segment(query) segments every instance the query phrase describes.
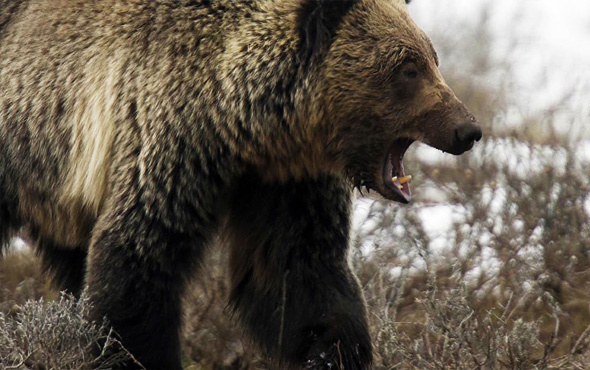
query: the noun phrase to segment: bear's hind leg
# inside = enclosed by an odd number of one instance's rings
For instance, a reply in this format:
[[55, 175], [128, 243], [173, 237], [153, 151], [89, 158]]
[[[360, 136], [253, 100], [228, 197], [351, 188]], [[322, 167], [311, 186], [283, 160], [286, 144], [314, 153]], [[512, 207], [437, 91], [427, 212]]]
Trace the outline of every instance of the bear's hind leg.
[[86, 268], [87, 250], [87, 246], [75, 247], [64, 247], [55, 245], [48, 240], [40, 239], [37, 243], [33, 243], [35, 251], [40, 258], [43, 270], [51, 277], [53, 283], [58, 289], [79, 297], [84, 286]]
[[228, 227], [230, 242], [232, 246], [231, 257], [232, 286], [231, 301], [241, 319], [254, 337], [271, 356], [277, 357], [285, 364], [314, 369], [368, 369], [373, 359], [364, 303], [359, 285], [347, 262], [350, 203], [350, 191], [343, 179], [330, 176], [297, 182], [266, 184], [256, 176], [244, 177], [234, 194]]
[[2, 257], [3, 250], [7, 248], [11, 239], [21, 226], [21, 222], [17, 214], [18, 204], [18, 199], [15, 192], [13, 190], [13, 186], [11, 186], [7, 171], [3, 162], [3, 157], [5, 154], [0, 148], [0, 257]]
[[[0, 258], [2, 255], [4, 250], [8, 248], [10, 243], [11, 239], [20, 227], [16, 213], [16, 202], [15, 202], [0, 194]], [[2, 190], [0, 187], [0, 193]]]

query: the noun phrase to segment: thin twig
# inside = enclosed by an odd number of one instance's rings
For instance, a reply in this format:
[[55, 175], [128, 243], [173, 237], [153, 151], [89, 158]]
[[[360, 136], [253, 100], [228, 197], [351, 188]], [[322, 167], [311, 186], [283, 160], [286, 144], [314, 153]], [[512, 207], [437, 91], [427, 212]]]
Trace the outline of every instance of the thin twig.
[[280, 329], [279, 333], [278, 344], [279, 354], [282, 354], [283, 335], [284, 331], [285, 310], [286, 306], [287, 294], [286, 296], [287, 288], [287, 278], [289, 273], [288, 269], [284, 274], [283, 278], [282, 291], [281, 314]]

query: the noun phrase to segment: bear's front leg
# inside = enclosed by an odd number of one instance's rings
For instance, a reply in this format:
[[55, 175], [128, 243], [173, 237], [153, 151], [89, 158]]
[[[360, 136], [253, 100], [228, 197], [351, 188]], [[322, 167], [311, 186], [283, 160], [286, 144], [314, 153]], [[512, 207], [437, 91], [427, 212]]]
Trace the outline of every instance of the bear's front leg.
[[[146, 212], [146, 206], [138, 202], [130, 205], [131, 196], [124, 200], [113, 202], [113, 207], [99, 218], [89, 253], [87, 282], [90, 295], [92, 319], [99, 321], [105, 316], [120, 337], [125, 348], [148, 370], [164, 369], [168, 370], [181, 369], [180, 341], [179, 336], [182, 315], [181, 306], [181, 297], [187, 281], [198, 264], [206, 239], [209, 223], [194, 221], [202, 227], [195, 231], [178, 232]], [[129, 361], [123, 368], [136, 368], [136, 364]]]
[[282, 368], [289, 366], [314, 369], [369, 369], [372, 359], [371, 343], [367, 325], [365, 305], [359, 285], [347, 262], [347, 254], [349, 239], [350, 189], [343, 179], [327, 175], [317, 179], [268, 184], [254, 174], [243, 177], [233, 196], [229, 222], [228, 235], [231, 243], [232, 303], [244, 324], [269, 355], [279, 359]]

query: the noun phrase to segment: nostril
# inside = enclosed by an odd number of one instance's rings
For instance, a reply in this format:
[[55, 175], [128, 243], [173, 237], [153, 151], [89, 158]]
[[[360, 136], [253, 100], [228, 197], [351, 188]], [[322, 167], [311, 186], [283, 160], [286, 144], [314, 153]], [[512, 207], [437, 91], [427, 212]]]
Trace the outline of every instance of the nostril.
[[471, 143], [475, 141], [479, 141], [482, 137], [482, 132], [479, 126], [469, 123], [464, 124], [457, 129], [456, 134], [460, 142], [465, 143]]

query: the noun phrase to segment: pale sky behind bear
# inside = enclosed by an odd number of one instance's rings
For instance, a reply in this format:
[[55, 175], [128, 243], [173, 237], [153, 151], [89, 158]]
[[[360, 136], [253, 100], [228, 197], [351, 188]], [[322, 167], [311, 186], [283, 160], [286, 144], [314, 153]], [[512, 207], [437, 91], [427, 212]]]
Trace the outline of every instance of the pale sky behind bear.
[[[477, 22], [483, 8], [490, 6], [490, 29], [494, 37], [494, 52], [500, 55], [508, 54], [513, 58], [515, 75], [512, 77], [519, 83], [521, 98], [525, 103], [540, 109], [559, 100], [563, 95], [575, 89], [575, 94], [572, 102], [581, 115], [586, 116], [586, 137], [590, 138], [590, 78], [590, 0], [413, 0], [409, 7], [410, 12], [417, 23], [430, 35], [440, 26], [440, 22], [461, 24], [465, 22]], [[513, 40], [519, 40], [518, 44], [514, 48]]]

